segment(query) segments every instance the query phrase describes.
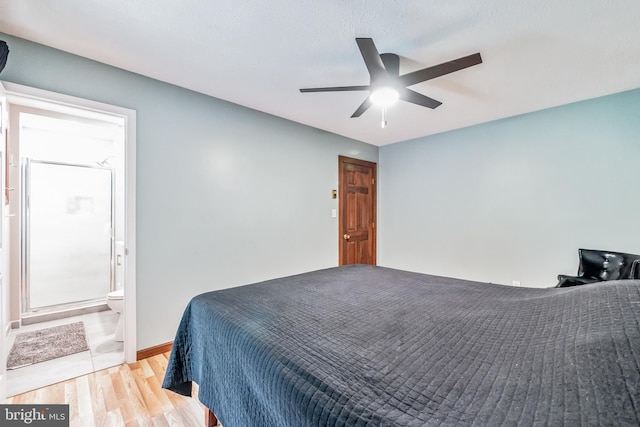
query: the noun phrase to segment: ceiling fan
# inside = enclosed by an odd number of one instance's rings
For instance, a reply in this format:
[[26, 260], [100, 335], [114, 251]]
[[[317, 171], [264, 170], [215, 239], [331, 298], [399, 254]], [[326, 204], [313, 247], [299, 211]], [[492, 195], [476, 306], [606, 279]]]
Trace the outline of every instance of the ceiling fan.
[[379, 104], [383, 106], [383, 128], [385, 123], [384, 118], [384, 107], [398, 99], [418, 105], [433, 109], [442, 104], [441, 102], [416, 92], [407, 87], [482, 63], [480, 52], [437, 65], [405, 74], [399, 76], [399, 56], [391, 53], [380, 54], [371, 38], [356, 38], [356, 42], [362, 55], [370, 76], [370, 85], [312, 88], [304, 88], [299, 91], [303, 93], [314, 92], [360, 91], [370, 91], [369, 95], [350, 117], [359, 117], [374, 104]]

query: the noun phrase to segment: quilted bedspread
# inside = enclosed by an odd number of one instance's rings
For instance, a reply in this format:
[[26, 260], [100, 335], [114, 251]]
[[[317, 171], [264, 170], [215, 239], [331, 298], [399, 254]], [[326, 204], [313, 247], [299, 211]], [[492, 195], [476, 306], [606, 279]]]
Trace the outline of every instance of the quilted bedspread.
[[199, 385], [199, 399], [215, 413], [224, 427], [383, 426], [513, 426], [640, 425], [640, 281], [613, 281], [569, 288], [523, 288], [458, 280], [371, 266], [355, 265], [328, 269], [200, 295], [190, 301], [177, 332], [163, 387], [190, 396], [192, 380]]

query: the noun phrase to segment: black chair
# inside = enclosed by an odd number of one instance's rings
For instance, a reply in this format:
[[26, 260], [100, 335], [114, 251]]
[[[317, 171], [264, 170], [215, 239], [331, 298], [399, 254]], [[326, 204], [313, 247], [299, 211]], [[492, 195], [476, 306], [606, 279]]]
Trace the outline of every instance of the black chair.
[[577, 276], [558, 275], [559, 282], [556, 287], [567, 287], [580, 285], [602, 281], [632, 279], [640, 279], [640, 255], [600, 250], [579, 249], [579, 256], [580, 262]]

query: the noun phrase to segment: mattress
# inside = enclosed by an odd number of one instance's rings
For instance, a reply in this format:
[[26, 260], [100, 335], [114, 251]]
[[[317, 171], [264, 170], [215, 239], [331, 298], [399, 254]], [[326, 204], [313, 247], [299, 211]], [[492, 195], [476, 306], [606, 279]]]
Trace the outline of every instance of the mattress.
[[385, 426], [640, 425], [640, 280], [611, 281], [569, 288], [533, 289], [467, 281], [371, 266], [353, 265], [322, 270], [199, 295], [188, 303], [177, 332], [163, 386], [188, 397], [193, 381], [199, 385], [198, 399], [214, 412], [224, 426]]

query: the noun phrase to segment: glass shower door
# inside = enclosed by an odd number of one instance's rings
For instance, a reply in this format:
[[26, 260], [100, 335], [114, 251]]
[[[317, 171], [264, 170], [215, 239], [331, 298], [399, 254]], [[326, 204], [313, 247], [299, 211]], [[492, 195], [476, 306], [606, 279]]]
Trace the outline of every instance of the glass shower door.
[[23, 311], [28, 312], [47, 307], [56, 306], [106, 297], [111, 288], [112, 220], [112, 171], [104, 168], [35, 161], [25, 163], [25, 187], [26, 220], [23, 261], [25, 282]]

